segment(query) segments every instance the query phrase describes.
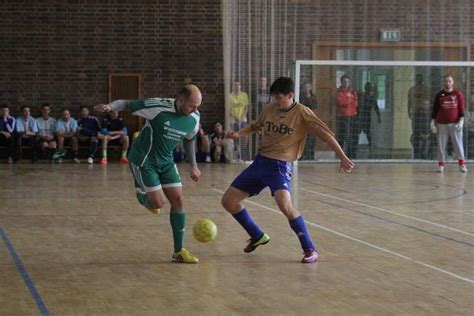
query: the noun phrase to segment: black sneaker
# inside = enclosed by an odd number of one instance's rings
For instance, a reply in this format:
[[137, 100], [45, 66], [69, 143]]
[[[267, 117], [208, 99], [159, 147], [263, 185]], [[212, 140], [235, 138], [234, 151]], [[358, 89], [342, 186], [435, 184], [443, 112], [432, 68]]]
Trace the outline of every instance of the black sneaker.
[[244, 248], [244, 252], [247, 253], [253, 252], [258, 246], [267, 244], [270, 240], [270, 236], [265, 233], [263, 233], [261, 237], [257, 239], [249, 239], [247, 246]]

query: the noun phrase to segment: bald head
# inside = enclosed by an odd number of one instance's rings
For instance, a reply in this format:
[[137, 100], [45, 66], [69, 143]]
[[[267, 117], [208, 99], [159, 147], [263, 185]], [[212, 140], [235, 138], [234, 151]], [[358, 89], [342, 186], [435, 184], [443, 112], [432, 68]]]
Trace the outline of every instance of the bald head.
[[192, 113], [197, 111], [202, 102], [202, 95], [199, 89], [196, 85], [192, 84], [188, 84], [181, 89], [178, 93], [177, 104], [179, 110], [181, 114], [185, 115], [189, 115]]

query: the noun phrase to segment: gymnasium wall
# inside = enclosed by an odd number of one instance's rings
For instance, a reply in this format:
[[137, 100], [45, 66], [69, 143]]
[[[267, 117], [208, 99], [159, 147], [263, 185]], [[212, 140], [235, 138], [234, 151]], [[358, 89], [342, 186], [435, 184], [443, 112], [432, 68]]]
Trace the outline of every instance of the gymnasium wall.
[[[314, 59], [314, 44], [329, 43], [335, 47], [339, 45], [357, 44], [362, 47], [381, 42], [380, 37], [380, 29], [400, 29], [401, 39], [393, 45], [413, 45], [413, 52], [418, 44], [426, 45], [433, 44], [439, 45], [456, 43], [469, 46], [469, 60], [474, 60], [474, 2], [470, 0], [388, 0], [384, 1], [356, 0], [351, 1], [341, 0], [262, 0], [258, 1], [248, 0], [224, 0], [225, 22], [229, 31], [225, 34], [229, 42], [231, 61], [229, 65], [231, 72], [230, 80], [240, 80], [244, 84], [250, 81], [248, 89], [252, 88], [259, 76], [263, 75], [271, 79], [286, 73], [292, 62], [298, 59]], [[324, 59], [330, 56], [320, 56]]]
[[61, 107], [66, 106], [76, 115], [80, 105], [93, 105], [100, 101], [105, 102], [108, 97], [108, 73], [143, 73], [143, 93], [144, 97], [163, 96], [172, 97], [188, 76], [202, 88], [204, 96], [202, 111], [203, 123], [209, 125], [224, 114], [221, 7], [220, 0], [134, 1], [87, 0], [79, 1], [46, 0], [42, 1], [6, 1], [0, 2], [0, 103], [8, 103], [12, 108], [12, 113], [17, 114], [22, 103], [33, 107], [33, 113], [44, 102], [51, 102], [55, 116]]
[[[230, 92], [232, 82], [239, 81], [244, 91], [254, 98], [250, 106], [256, 104], [256, 94], [260, 77], [265, 76], [269, 83], [281, 75], [294, 75], [294, 60], [322, 60], [449, 61], [474, 61], [474, 0], [391, 0], [382, 1], [368, 0], [330, 0], [259, 0], [223, 0], [225, 37], [224, 47], [226, 56], [226, 94]], [[378, 152], [369, 158], [380, 159], [404, 159], [410, 157], [412, 148], [410, 141], [411, 122], [407, 114], [407, 90], [413, 86], [416, 72], [422, 72], [428, 86], [437, 93], [442, 87], [442, 73], [453, 73], [458, 87], [465, 93], [468, 105], [473, 104], [474, 80], [466, 69], [439, 69], [415, 69], [411, 71], [387, 70], [387, 77], [391, 83], [389, 100], [391, 104], [382, 115], [382, 124], [375, 123], [379, 130], [373, 132], [387, 136], [378, 140]], [[363, 80], [374, 80], [378, 75], [375, 70], [370, 78], [357, 77], [359, 69], [325, 68], [302, 67], [301, 81], [312, 83], [318, 102], [317, 114], [333, 129], [337, 129], [335, 93], [339, 74], [344, 73], [350, 76], [356, 89], [363, 91]], [[401, 36], [398, 41], [381, 41], [381, 29], [398, 29]], [[328, 76], [318, 75], [325, 71]]]

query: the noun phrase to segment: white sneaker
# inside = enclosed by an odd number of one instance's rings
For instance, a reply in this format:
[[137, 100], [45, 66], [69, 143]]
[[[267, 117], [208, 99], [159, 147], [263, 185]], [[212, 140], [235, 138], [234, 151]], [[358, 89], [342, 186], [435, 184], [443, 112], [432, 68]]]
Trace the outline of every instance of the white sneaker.
[[80, 162], [80, 160], [78, 158], [74, 158], [73, 161], [74, 163], [79, 164]]
[[93, 158], [89, 157], [87, 160], [88, 165], [89, 164], [93, 164]]
[[210, 163], [211, 161], [211, 160], [210, 156], [207, 156], [205, 160], [205, 162]]
[[466, 173], [467, 172], [467, 168], [466, 165], [460, 165], [459, 167], [459, 171], [463, 173]]
[[444, 166], [439, 166], [437, 172], [439, 173], [443, 173], [444, 171]]

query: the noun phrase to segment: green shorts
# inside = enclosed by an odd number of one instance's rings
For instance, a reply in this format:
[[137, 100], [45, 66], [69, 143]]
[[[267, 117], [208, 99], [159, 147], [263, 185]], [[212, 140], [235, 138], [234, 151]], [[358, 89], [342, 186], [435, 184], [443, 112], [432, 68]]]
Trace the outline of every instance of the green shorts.
[[130, 163], [130, 169], [132, 174], [134, 178], [135, 187], [137, 192], [143, 193], [155, 191], [159, 190], [163, 188], [176, 187], [181, 187], [182, 185], [180, 176], [177, 168], [175, 163], [170, 163], [158, 167], [146, 164], [142, 167], [138, 166], [131, 162]]

